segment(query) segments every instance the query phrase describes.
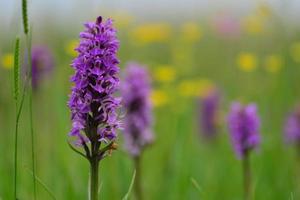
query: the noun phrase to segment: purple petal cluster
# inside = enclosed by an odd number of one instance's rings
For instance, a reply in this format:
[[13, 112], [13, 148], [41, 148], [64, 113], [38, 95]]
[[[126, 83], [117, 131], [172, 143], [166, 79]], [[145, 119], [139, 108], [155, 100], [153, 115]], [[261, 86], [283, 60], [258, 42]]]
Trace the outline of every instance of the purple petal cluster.
[[235, 102], [231, 105], [231, 109], [228, 118], [228, 122], [229, 130], [231, 134], [231, 139], [236, 153], [239, 158], [244, 158], [247, 153], [251, 150], [257, 148], [260, 143], [260, 120], [257, 114], [257, 109], [255, 104], [251, 104], [244, 106], [237, 102]]
[[96, 22], [89, 22], [85, 24], [85, 30], [80, 33], [80, 43], [76, 50], [78, 53], [78, 57], [73, 60], [72, 66], [75, 70], [75, 73], [70, 80], [74, 83], [68, 104], [71, 110], [72, 128], [70, 135], [75, 136], [79, 139], [78, 142], [80, 145], [83, 141], [87, 142], [104, 141], [104, 142], [113, 141], [116, 137], [116, 129], [120, 128], [120, 123], [118, 119], [117, 110], [120, 104], [120, 98], [115, 97], [114, 94], [117, 91], [119, 83], [118, 75], [119, 69], [118, 65], [119, 63], [116, 54], [119, 47], [119, 42], [116, 37], [116, 31], [113, 27], [112, 20], [109, 19], [103, 22], [102, 17], [98, 17]]
[[201, 106], [200, 115], [200, 122], [202, 130], [203, 133], [206, 138], [211, 138], [215, 137], [216, 133], [217, 126], [218, 108], [219, 106], [220, 96], [217, 90], [211, 90], [206, 96], [202, 98], [200, 102]]
[[31, 53], [32, 61], [32, 86], [35, 91], [38, 87], [41, 80], [48, 74], [52, 71], [54, 65], [52, 53], [50, 51], [46, 46], [41, 46], [34, 46], [32, 49], [32, 55]]
[[122, 85], [122, 95], [124, 106], [127, 111], [124, 121], [124, 132], [125, 144], [127, 149], [132, 156], [139, 156], [141, 152], [145, 146], [152, 142], [153, 136], [151, 129], [152, 123], [152, 107], [150, 102], [150, 98], [151, 86], [150, 79], [146, 68], [136, 63], [129, 63], [127, 67], [124, 81]]
[[298, 107], [295, 111], [291, 112], [287, 118], [285, 125], [284, 132], [286, 141], [289, 143], [293, 143], [300, 144], [300, 107]]

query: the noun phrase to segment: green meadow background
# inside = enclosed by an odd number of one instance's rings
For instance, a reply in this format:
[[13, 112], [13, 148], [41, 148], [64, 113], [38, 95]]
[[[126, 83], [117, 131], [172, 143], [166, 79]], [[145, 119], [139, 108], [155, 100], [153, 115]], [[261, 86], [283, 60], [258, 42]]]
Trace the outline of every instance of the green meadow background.
[[[153, 109], [155, 142], [145, 150], [142, 159], [142, 178], [145, 200], [159, 199], [168, 200], [198, 199], [211, 200], [221, 199], [236, 200], [242, 199], [243, 193], [241, 161], [237, 159], [232, 148], [226, 124], [226, 116], [231, 102], [237, 100], [245, 103], [256, 102], [261, 120], [261, 130], [262, 140], [261, 147], [251, 155], [251, 163], [253, 179], [253, 199], [262, 200], [270, 199], [275, 200], [300, 199], [300, 162], [299, 147], [285, 144], [283, 133], [284, 122], [288, 113], [299, 102], [300, 66], [300, 30], [291, 27], [266, 5], [258, 5], [256, 9], [244, 16], [234, 17], [238, 30], [232, 31], [231, 36], [227, 36], [217, 31], [209, 18], [196, 17], [190, 20], [179, 20], [138, 18], [127, 13], [116, 15], [103, 14], [105, 18], [111, 17], [115, 20], [120, 41], [119, 57], [122, 75], [128, 61], [136, 61], [146, 65], [151, 73], [153, 88], [152, 100], [154, 105]], [[55, 62], [54, 70], [42, 81], [38, 90], [34, 92], [34, 129], [35, 135], [37, 176], [53, 193], [57, 199], [86, 199], [89, 168], [87, 161], [73, 152], [67, 144], [69, 131], [71, 126], [69, 109], [67, 103], [71, 85], [69, 79], [73, 72], [70, 63], [75, 55], [72, 50], [78, 41], [77, 37], [83, 26], [70, 27], [69, 31], [61, 30], [53, 22], [48, 26], [37, 26], [38, 30], [33, 32], [33, 44], [44, 44], [51, 49]], [[0, 103], [0, 200], [13, 199], [13, 170], [15, 105], [13, 99], [13, 74], [11, 57], [15, 35], [20, 32], [1, 33]], [[109, 157], [100, 162], [101, 199], [122, 199], [128, 189], [134, 170], [133, 163], [123, 146], [122, 131], [118, 139], [119, 148]], [[31, 145], [29, 125], [28, 96], [26, 98], [20, 122], [18, 181], [19, 199], [33, 199], [33, 188], [31, 172]], [[218, 120], [219, 127], [216, 140], [208, 142], [202, 137], [199, 116], [199, 103], [210, 88], [218, 88], [222, 95]], [[53, 199], [38, 182], [38, 199]], [[22, 51], [25, 55], [25, 41], [22, 36], [21, 41]], [[192, 180], [199, 184], [200, 190], [195, 187]], [[88, 19], [96, 18], [96, 14]]]

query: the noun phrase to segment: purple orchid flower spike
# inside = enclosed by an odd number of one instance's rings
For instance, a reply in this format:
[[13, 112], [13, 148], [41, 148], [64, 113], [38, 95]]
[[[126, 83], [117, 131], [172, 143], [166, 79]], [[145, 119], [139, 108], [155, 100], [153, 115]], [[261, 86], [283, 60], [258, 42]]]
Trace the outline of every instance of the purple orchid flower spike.
[[[120, 128], [120, 121], [117, 113], [121, 100], [113, 95], [118, 91], [119, 80], [118, 76], [119, 70], [119, 61], [116, 55], [119, 48], [119, 42], [116, 36], [116, 31], [113, 27], [112, 20], [102, 20], [102, 17], [98, 17], [96, 22], [89, 22], [85, 24], [85, 31], [80, 33], [80, 43], [76, 50], [79, 56], [75, 58], [72, 63], [75, 73], [70, 80], [74, 83], [68, 104], [71, 111], [72, 128], [69, 135], [76, 138], [75, 146], [71, 144], [72, 149], [79, 153], [89, 160], [91, 166], [90, 189], [90, 199], [94, 200], [98, 199], [98, 169], [99, 161], [112, 152], [116, 147], [115, 141], [117, 137], [116, 131]], [[77, 147], [83, 147], [84, 153], [77, 149]]]
[[45, 46], [40, 45], [38, 46], [34, 46], [32, 49], [32, 55], [31, 53], [32, 61], [32, 87], [34, 91], [37, 90], [40, 84], [42, 79], [43, 79], [52, 72], [54, 65], [53, 55], [52, 54], [50, 50]]
[[147, 146], [152, 143], [153, 139], [153, 134], [151, 129], [152, 125], [152, 107], [150, 101], [151, 85], [149, 76], [148, 72], [145, 67], [140, 65], [136, 63], [129, 63], [126, 68], [126, 72], [124, 81], [122, 85], [122, 94], [124, 106], [127, 111], [124, 121], [124, 132], [125, 146], [131, 156], [133, 157], [135, 165], [136, 173], [136, 180], [134, 185], [136, 197], [138, 199], [143, 199], [142, 191], [141, 178], [141, 160], [142, 152], [145, 148]]
[[251, 181], [250, 158], [250, 154], [251, 150], [258, 148], [260, 144], [260, 120], [257, 113], [257, 109], [255, 104], [251, 104], [244, 106], [237, 102], [232, 104], [230, 112], [228, 118], [228, 124], [232, 142], [236, 153], [238, 158], [242, 159], [243, 168], [244, 184], [244, 199], [249, 200], [251, 199]]

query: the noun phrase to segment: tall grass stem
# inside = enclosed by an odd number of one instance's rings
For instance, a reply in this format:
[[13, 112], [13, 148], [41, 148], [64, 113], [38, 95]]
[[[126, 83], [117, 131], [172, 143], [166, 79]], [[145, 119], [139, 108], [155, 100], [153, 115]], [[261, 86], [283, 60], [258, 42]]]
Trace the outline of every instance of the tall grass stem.
[[32, 161], [33, 183], [33, 190], [34, 200], [38, 199], [37, 198], [36, 179], [35, 180], [36, 175], [35, 158], [35, 146], [33, 122], [33, 106], [32, 101], [33, 103], [32, 84], [32, 61], [31, 48], [32, 34], [31, 36], [32, 30], [30, 30], [29, 34], [26, 34], [27, 47], [27, 51], [28, 59], [27, 57], [28, 63], [28, 81], [29, 105], [29, 115], [30, 125], [31, 145], [31, 153]]
[[14, 96], [16, 108], [16, 113], [15, 128], [15, 132], [14, 151], [14, 199], [17, 199], [17, 177], [18, 155], [18, 136], [19, 122], [23, 105], [25, 94], [25, 85], [24, 87], [22, 97], [20, 103], [20, 105], [18, 105], [18, 100], [19, 80], [19, 76], [20, 64], [19, 60], [20, 50], [20, 41], [18, 37], [16, 40], [15, 46], [14, 63]]
[[36, 174], [35, 159], [35, 141], [33, 125], [33, 114], [32, 101], [33, 103], [32, 96], [32, 89], [30, 86], [29, 93], [29, 112], [30, 122], [31, 140], [32, 150], [31, 154], [32, 158], [32, 163], [33, 179], [34, 195], [34, 199], [37, 199], [36, 179], [35, 178]]

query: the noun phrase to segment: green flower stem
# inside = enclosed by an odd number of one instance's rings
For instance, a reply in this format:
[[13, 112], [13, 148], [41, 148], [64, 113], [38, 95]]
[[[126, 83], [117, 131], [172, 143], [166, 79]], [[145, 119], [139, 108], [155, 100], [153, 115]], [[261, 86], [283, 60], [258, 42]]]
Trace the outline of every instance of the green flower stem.
[[251, 198], [251, 177], [250, 162], [249, 153], [247, 152], [246, 151], [245, 156], [242, 161], [243, 163], [243, 170], [244, 186], [244, 200], [250, 200]]
[[138, 156], [134, 158], [134, 162], [136, 173], [134, 187], [135, 195], [137, 200], [143, 200], [143, 195], [141, 181], [141, 158], [142, 157]]
[[93, 157], [90, 161], [90, 187], [89, 200], [98, 200], [98, 196], [99, 178], [99, 160], [97, 159], [93, 159]]

